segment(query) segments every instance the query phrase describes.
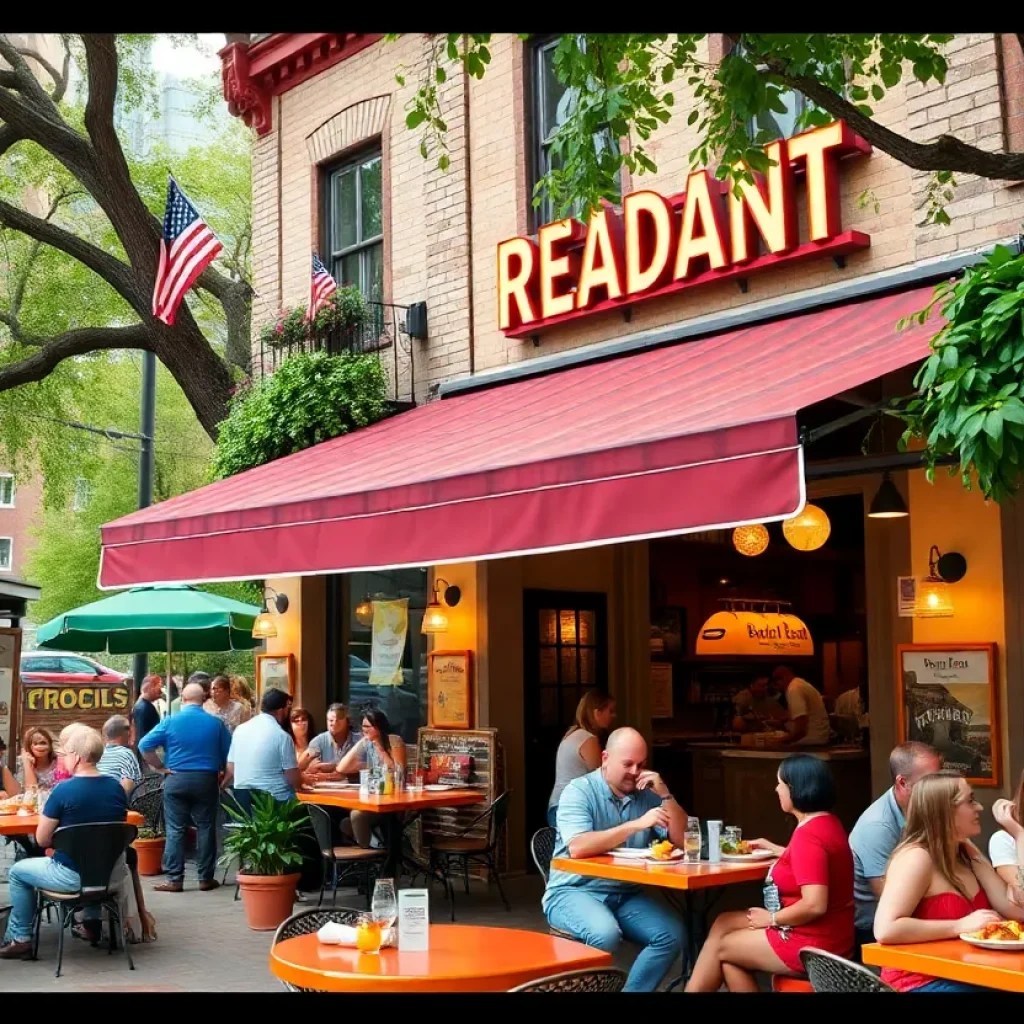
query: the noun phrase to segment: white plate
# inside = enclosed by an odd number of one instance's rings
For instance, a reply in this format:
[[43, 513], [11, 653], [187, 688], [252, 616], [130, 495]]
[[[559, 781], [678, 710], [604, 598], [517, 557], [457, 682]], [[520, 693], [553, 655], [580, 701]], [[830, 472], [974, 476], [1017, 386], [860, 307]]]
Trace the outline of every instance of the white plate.
[[[615, 858], [624, 859], [647, 860], [658, 861], [659, 859], [654, 857], [649, 848], [638, 848], [620, 847], [610, 851], [610, 855]], [[684, 855], [684, 851], [675, 848], [670, 856], [669, 860], [680, 860]]]
[[353, 787], [358, 788], [359, 784], [357, 783], [353, 783], [334, 781], [327, 781], [323, 782], [317, 782], [313, 784], [313, 788], [318, 789], [341, 789]]
[[422, 788], [427, 792], [439, 792], [448, 791], [456, 787], [444, 784], [427, 784]]
[[970, 944], [983, 949], [997, 951], [1018, 952], [1024, 950], [1024, 940], [1012, 941], [985, 940], [976, 938], [967, 933], [961, 933], [959, 936], [960, 939]]
[[776, 854], [767, 850], [756, 850], [749, 854], [730, 854], [722, 853], [721, 856], [722, 861], [731, 862], [748, 862], [774, 858]]

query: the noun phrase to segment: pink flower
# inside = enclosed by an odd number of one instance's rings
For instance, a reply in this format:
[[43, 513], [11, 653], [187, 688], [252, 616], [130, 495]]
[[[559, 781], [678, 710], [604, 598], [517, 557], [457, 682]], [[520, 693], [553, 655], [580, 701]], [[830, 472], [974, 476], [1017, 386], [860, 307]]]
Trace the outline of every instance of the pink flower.
[[279, 322], [275, 326], [275, 332], [279, 334], [283, 332], [284, 328], [283, 324]]

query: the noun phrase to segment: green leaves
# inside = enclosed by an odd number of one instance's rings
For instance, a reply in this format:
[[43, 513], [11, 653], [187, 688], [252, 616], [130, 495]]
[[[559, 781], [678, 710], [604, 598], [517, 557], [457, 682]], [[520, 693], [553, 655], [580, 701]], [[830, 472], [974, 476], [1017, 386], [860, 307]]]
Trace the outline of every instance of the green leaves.
[[298, 843], [303, 835], [312, 834], [312, 827], [306, 807], [295, 798], [286, 802], [279, 802], [268, 793], [255, 790], [251, 792], [252, 810], [250, 814], [243, 813], [225, 802], [225, 810], [235, 823], [235, 827], [228, 830], [224, 842], [224, 852], [219, 863], [226, 864], [238, 860], [242, 873], [252, 875], [282, 875], [303, 862]]
[[[914, 379], [919, 395], [901, 413], [907, 423], [904, 444], [914, 437], [926, 440], [928, 467], [933, 472], [936, 458], [949, 455], [958, 456], [960, 476], [966, 488], [976, 482], [985, 497], [1002, 502], [1018, 491], [1024, 459], [1024, 255], [1017, 256], [1001, 245], [980, 264], [967, 270], [958, 282], [942, 282], [931, 305], [940, 305], [947, 323], [932, 341], [933, 352]], [[911, 319], [923, 323], [923, 315]]]

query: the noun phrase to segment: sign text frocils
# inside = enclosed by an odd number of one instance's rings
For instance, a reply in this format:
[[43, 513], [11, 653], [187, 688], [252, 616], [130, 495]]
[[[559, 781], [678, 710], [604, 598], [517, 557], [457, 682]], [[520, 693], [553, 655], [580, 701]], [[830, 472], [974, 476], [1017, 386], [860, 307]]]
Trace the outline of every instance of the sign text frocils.
[[[525, 336], [567, 320], [727, 278], [744, 276], [770, 266], [828, 255], [835, 257], [870, 246], [870, 237], [860, 231], [842, 231], [840, 211], [838, 157], [871, 148], [840, 121], [764, 147], [772, 164], [766, 175], [755, 175], [755, 184], [741, 184], [738, 196], [703, 169], [689, 174], [685, 194], [667, 197], [651, 191], [638, 191], [624, 197], [621, 216], [607, 206], [593, 215], [587, 227], [570, 218], [540, 227], [537, 242], [520, 236], [499, 243], [497, 254], [499, 328], [508, 336]], [[798, 186], [794, 171], [802, 168], [807, 205], [807, 242], [799, 242], [797, 213]]]

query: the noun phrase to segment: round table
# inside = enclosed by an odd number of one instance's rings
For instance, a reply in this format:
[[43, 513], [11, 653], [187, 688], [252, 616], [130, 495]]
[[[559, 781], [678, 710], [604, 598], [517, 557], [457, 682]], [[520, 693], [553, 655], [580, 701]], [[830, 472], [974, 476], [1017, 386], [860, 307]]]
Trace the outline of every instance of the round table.
[[349, 947], [321, 944], [314, 932], [278, 942], [270, 951], [270, 970], [276, 977], [297, 987], [310, 990], [338, 992], [437, 992], [506, 991], [522, 983], [568, 971], [612, 965], [610, 953], [546, 933], [515, 929], [454, 924], [430, 925], [430, 950], [421, 953], [385, 948], [378, 954], [366, 954]]

